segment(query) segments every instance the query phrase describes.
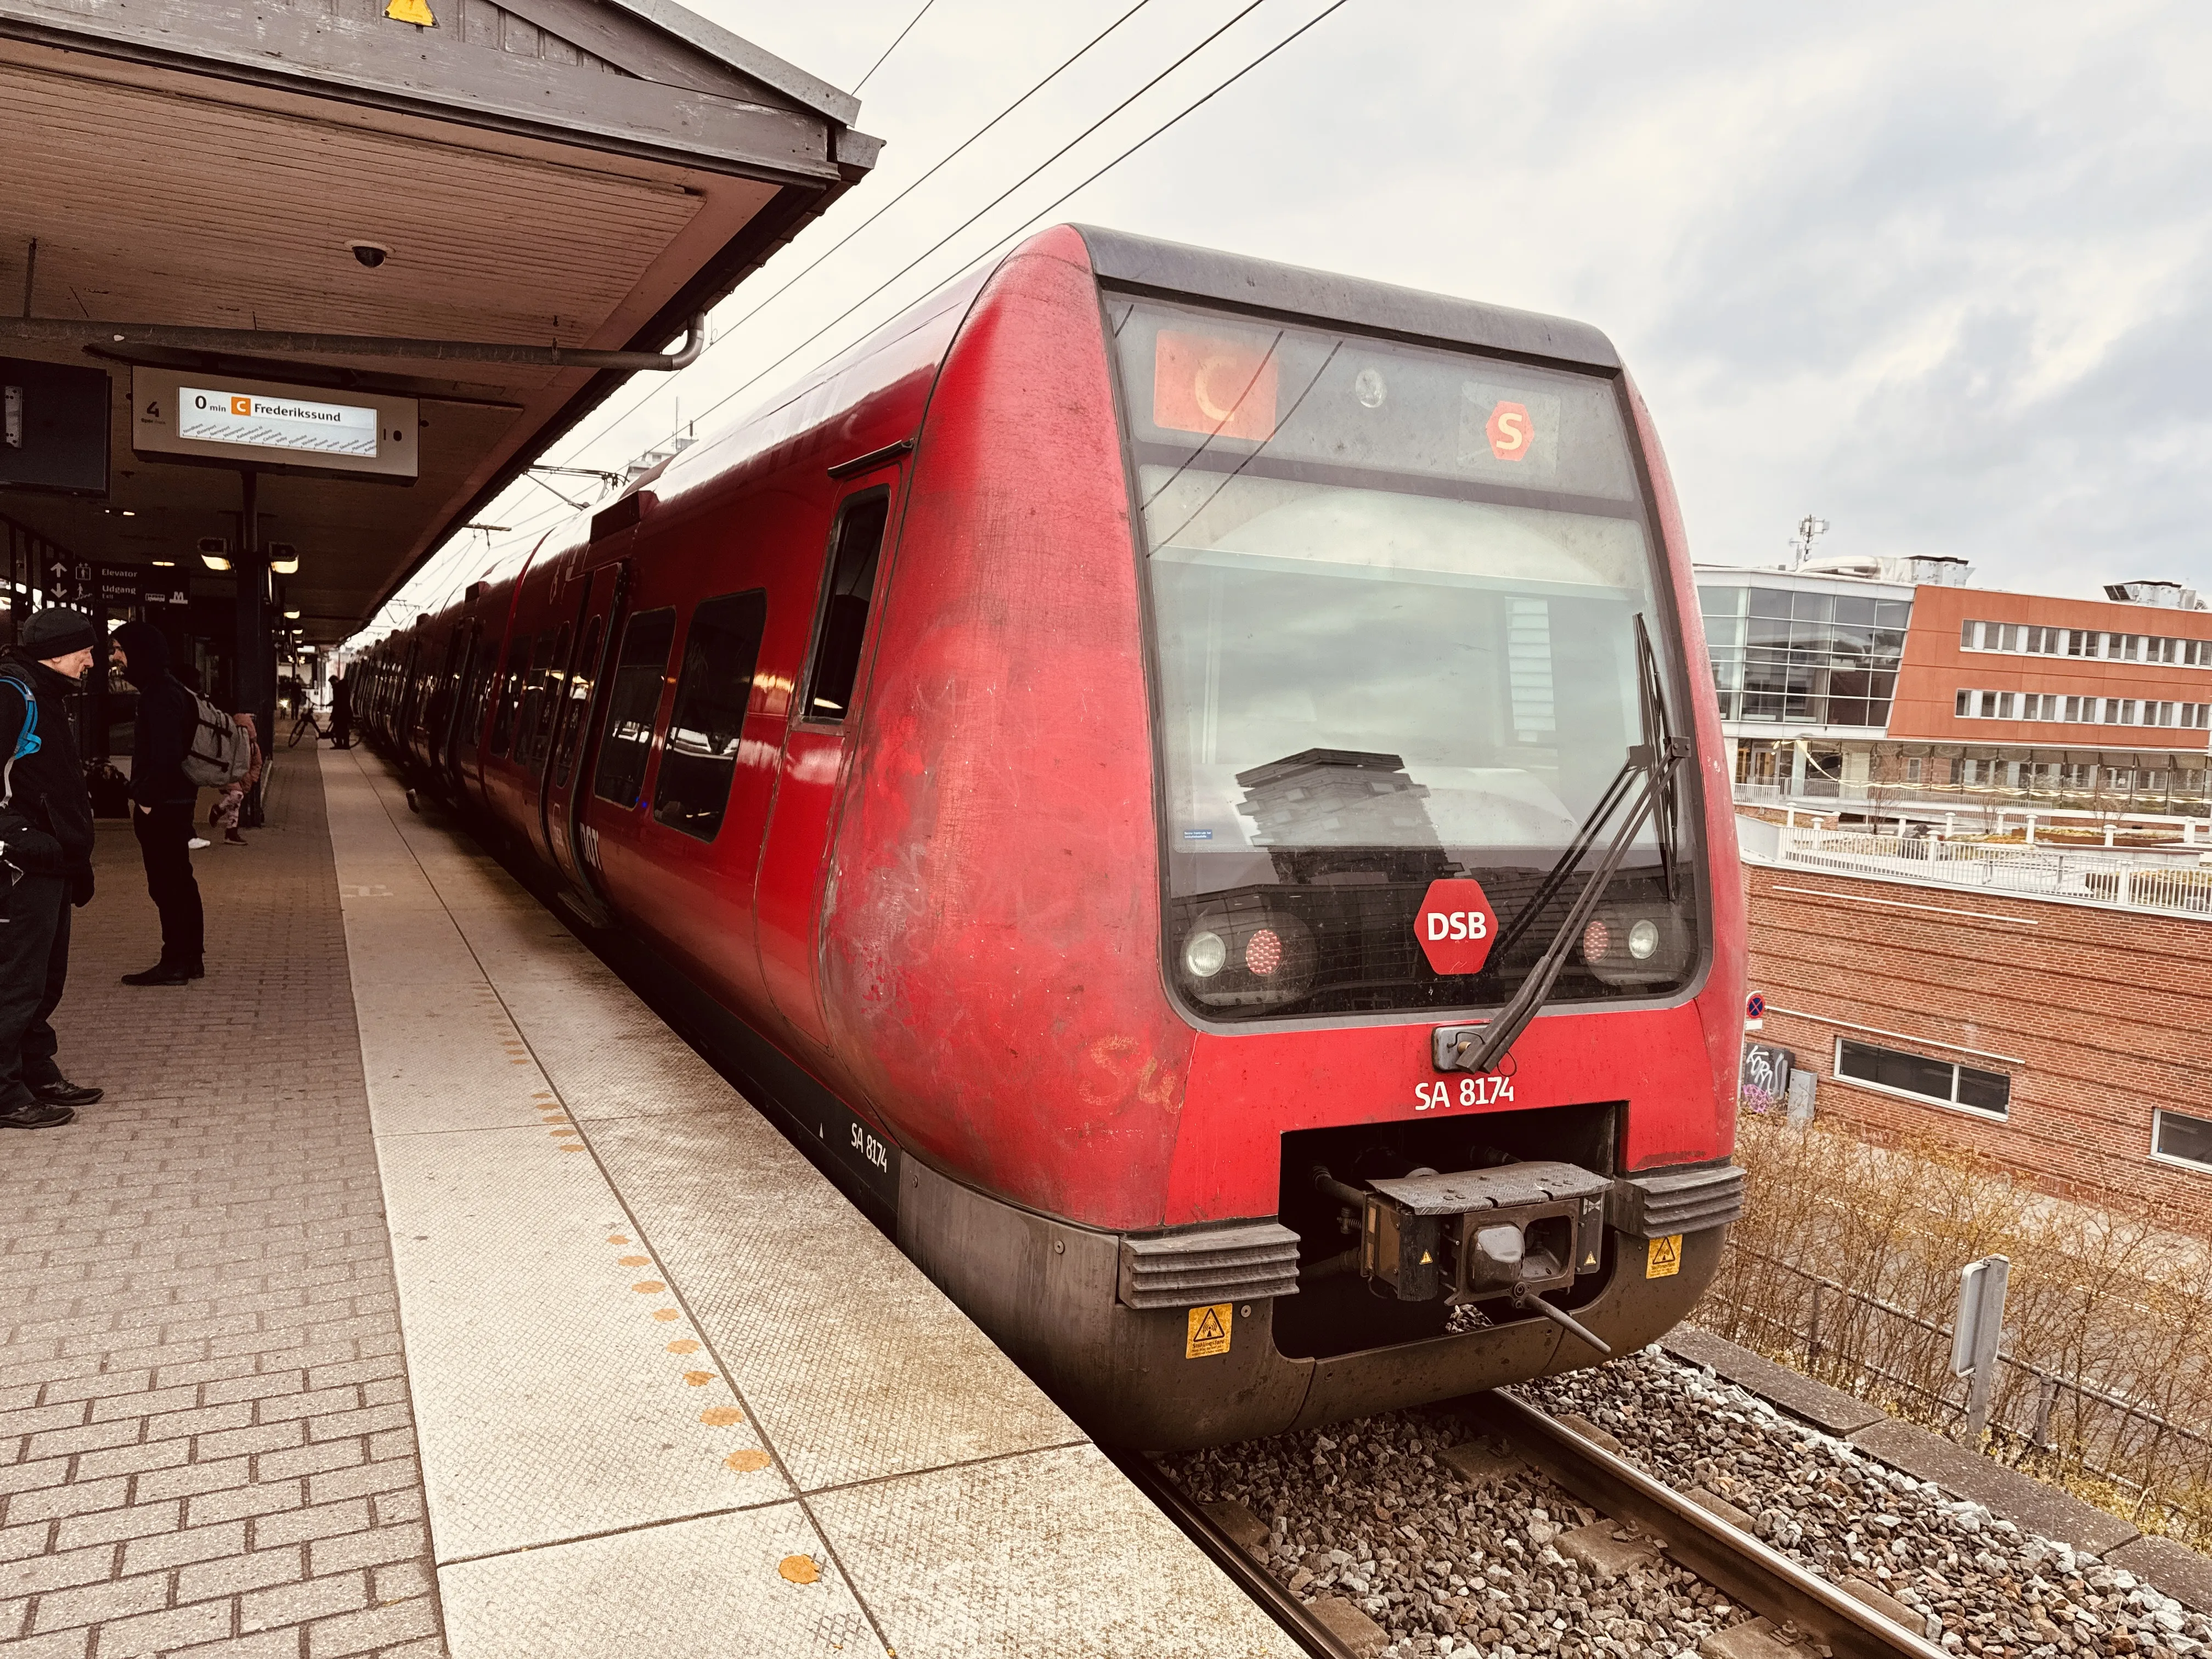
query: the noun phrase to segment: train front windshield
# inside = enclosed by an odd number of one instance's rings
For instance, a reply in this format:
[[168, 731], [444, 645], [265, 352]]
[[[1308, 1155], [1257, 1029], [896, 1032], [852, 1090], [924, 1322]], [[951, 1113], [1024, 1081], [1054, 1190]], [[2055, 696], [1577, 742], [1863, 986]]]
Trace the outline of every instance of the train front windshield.
[[[1169, 977], [1201, 1015], [1228, 1020], [1492, 1006], [1508, 998], [1553, 939], [1578, 883], [1529, 915], [1538, 889], [1642, 739], [1635, 619], [1669, 657], [1657, 561], [1614, 386], [1609, 380], [1109, 295], [1152, 599], [1168, 874]], [[1647, 825], [1571, 953], [1553, 1000], [1665, 996], [1686, 984], [1698, 961], [1694, 887], [1686, 861], [1662, 882], [1659, 840]], [[1506, 942], [1475, 972], [1439, 971], [1416, 933], [1432, 881], [1479, 880]]]

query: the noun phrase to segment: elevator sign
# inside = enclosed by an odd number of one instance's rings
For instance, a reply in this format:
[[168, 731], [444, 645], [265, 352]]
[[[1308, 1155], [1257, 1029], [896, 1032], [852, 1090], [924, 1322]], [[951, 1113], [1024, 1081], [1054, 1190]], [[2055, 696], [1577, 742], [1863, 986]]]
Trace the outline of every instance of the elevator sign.
[[1444, 878], [1431, 882], [1415, 918], [1417, 939], [1431, 968], [1439, 975], [1455, 975], [1479, 973], [1486, 963], [1498, 932], [1498, 918], [1480, 883], [1471, 878]]
[[132, 447], [141, 457], [195, 460], [232, 467], [249, 465], [257, 471], [368, 475], [404, 481], [417, 477], [416, 451], [421, 430], [417, 402], [410, 398], [257, 380], [213, 379], [199, 373], [141, 367], [132, 369]]
[[226, 388], [183, 386], [178, 394], [177, 429], [181, 437], [217, 442], [370, 458], [379, 453], [379, 412], [372, 407], [265, 395]]

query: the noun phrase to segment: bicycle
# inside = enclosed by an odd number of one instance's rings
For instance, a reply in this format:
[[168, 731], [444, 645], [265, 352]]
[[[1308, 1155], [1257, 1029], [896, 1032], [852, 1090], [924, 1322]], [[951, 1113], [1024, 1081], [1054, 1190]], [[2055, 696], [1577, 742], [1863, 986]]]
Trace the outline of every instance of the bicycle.
[[288, 742], [288, 747], [296, 747], [306, 732], [313, 731], [318, 742], [328, 735], [315, 719], [312, 708], [302, 708], [298, 713]]

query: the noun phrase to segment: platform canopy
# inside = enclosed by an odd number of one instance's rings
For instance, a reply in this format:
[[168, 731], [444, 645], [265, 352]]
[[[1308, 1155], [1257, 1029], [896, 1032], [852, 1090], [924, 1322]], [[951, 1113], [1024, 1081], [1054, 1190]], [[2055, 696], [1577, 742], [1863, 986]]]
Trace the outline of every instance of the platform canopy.
[[[880, 144], [851, 128], [856, 100], [664, 0], [0, 0], [0, 354], [17, 382], [38, 378], [23, 362], [103, 368], [109, 377], [105, 489], [0, 487], [0, 514], [86, 562], [208, 574], [195, 550], [202, 538], [241, 538], [242, 471], [254, 472], [254, 543], [297, 550], [283, 594], [310, 641], [336, 641], [358, 628], [431, 551], [612, 391], [626, 368], [589, 354], [674, 351], [690, 322], [869, 169]], [[179, 441], [179, 392], [265, 398]], [[312, 448], [352, 422], [361, 427], [352, 450], [335, 461]], [[43, 382], [24, 395], [34, 412], [53, 403]], [[361, 458], [381, 437], [384, 463]]]

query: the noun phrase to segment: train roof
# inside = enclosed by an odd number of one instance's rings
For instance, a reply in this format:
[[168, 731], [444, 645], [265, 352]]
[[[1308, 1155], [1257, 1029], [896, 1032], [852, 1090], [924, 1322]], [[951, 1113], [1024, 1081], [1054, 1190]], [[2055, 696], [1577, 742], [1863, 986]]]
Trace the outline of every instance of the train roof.
[[1206, 299], [1286, 316], [1329, 322], [1413, 338], [1439, 341], [1526, 359], [1617, 373], [1622, 365], [1611, 343], [1601, 331], [1583, 323], [1358, 278], [1078, 224], [1098, 277], [1113, 284], [1162, 295]]

